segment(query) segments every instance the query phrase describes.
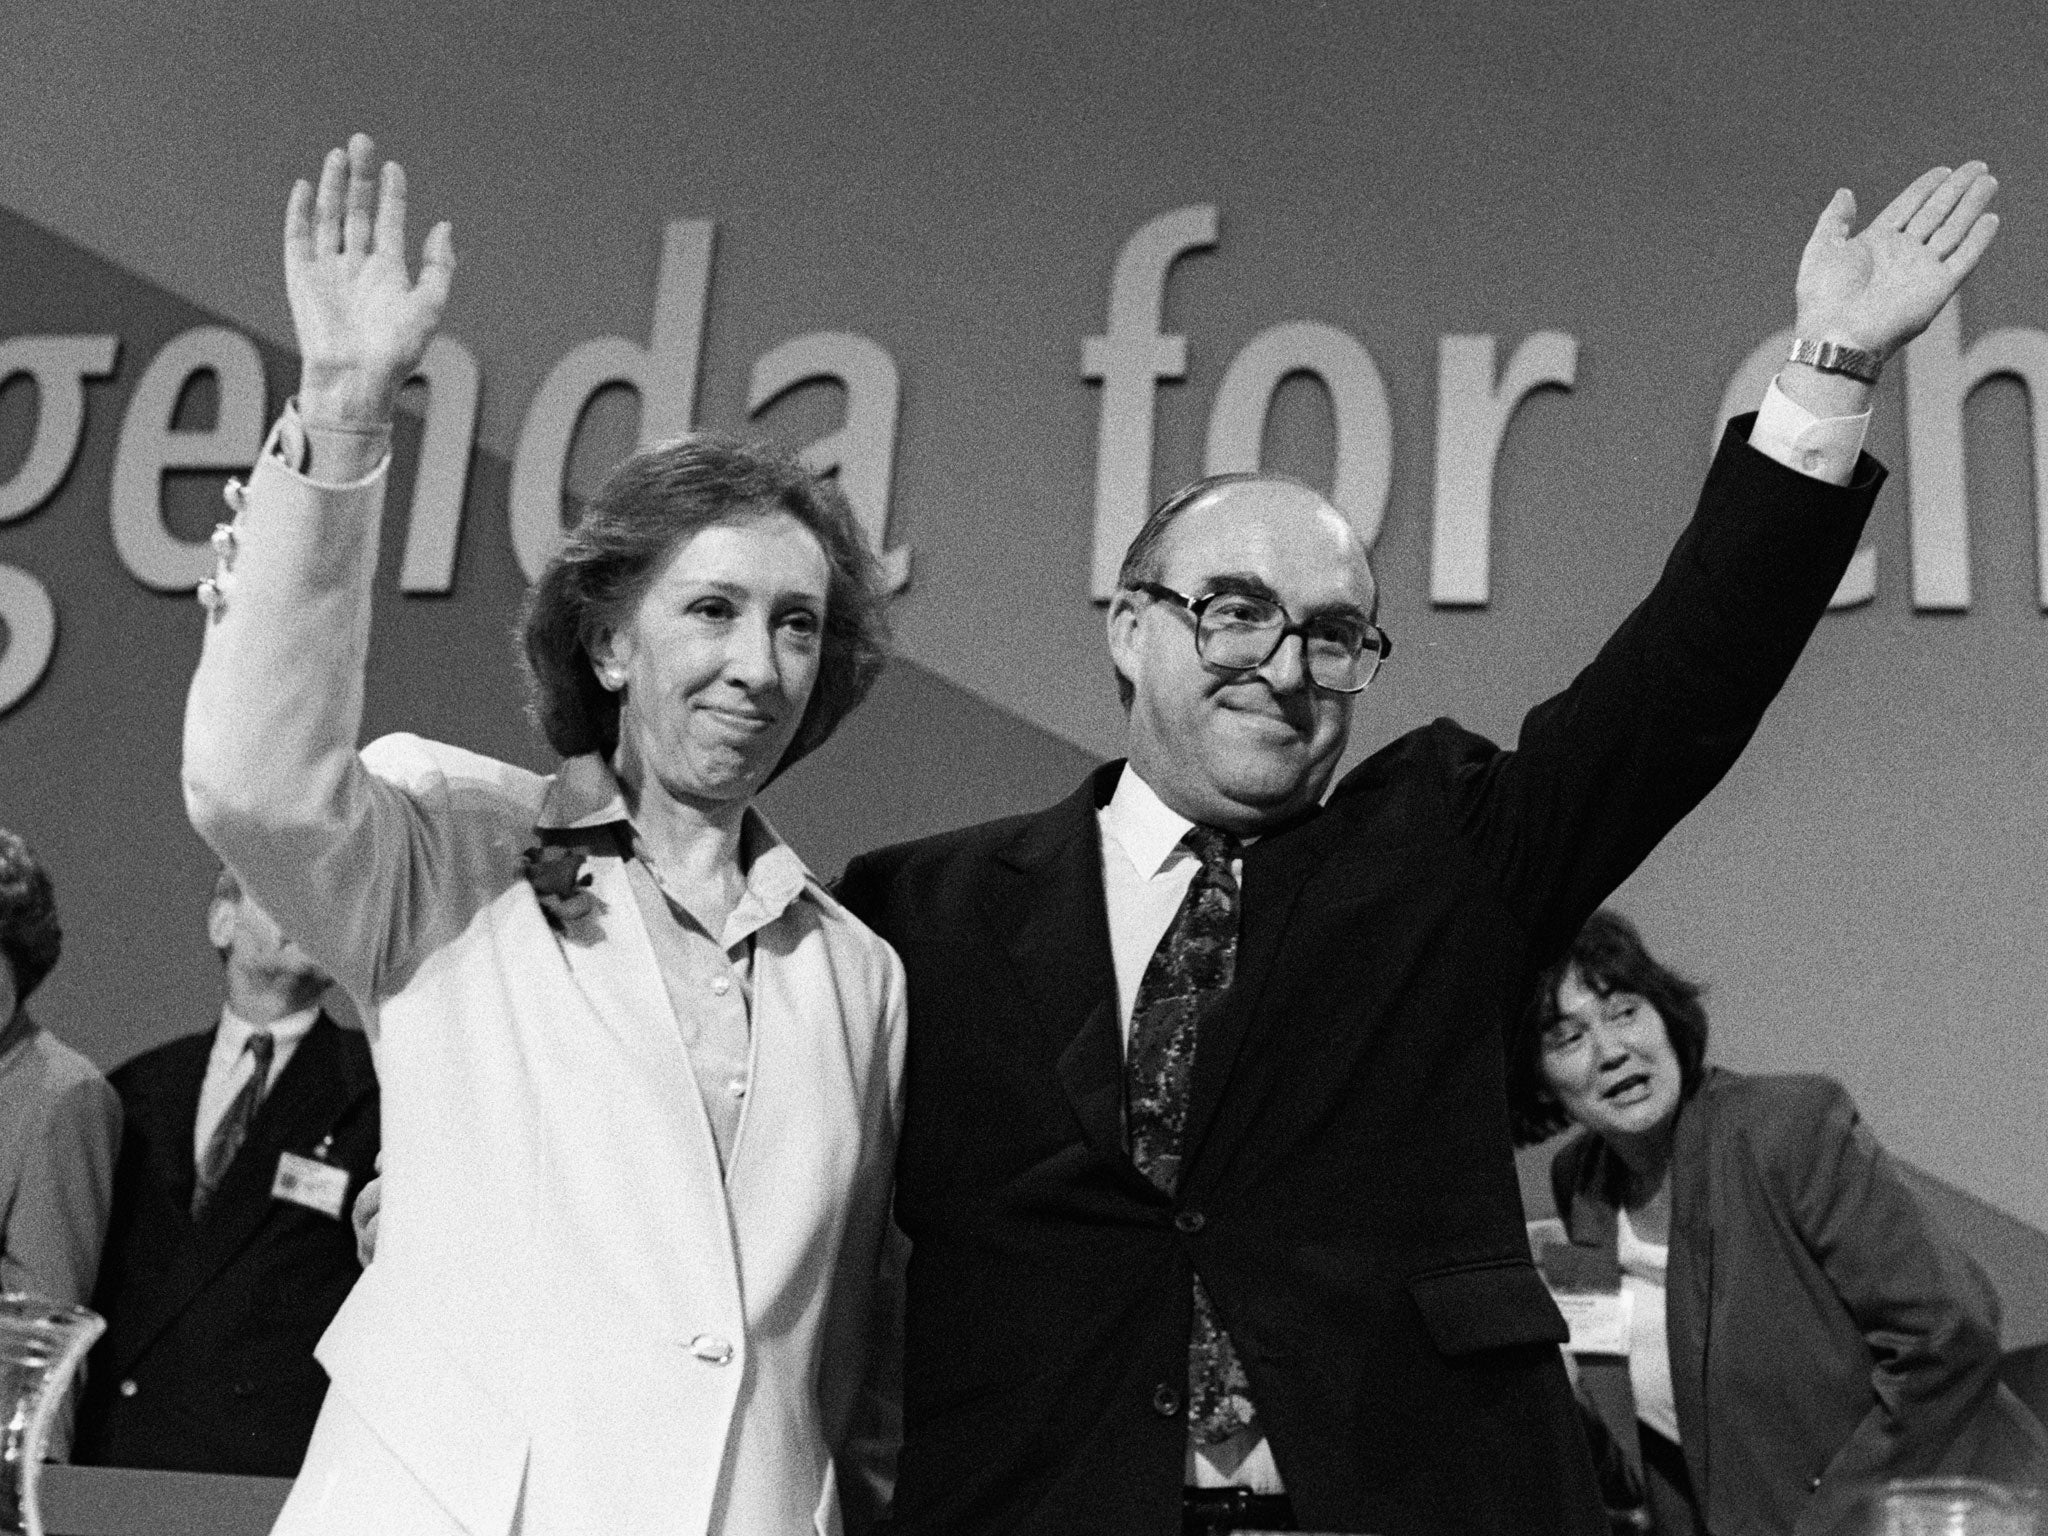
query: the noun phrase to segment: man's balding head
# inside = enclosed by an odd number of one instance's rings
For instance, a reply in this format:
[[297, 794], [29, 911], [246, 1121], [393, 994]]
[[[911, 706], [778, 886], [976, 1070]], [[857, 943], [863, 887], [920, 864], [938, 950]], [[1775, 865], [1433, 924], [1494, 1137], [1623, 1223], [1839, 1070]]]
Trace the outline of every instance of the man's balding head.
[[1320, 798], [1347, 740], [1353, 695], [1328, 692], [1309, 682], [1300, 637], [1288, 636], [1264, 665], [1243, 673], [1206, 666], [1196, 654], [1193, 616], [1185, 609], [1136, 589], [1131, 584], [1153, 582], [1197, 600], [1213, 592], [1234, 591], [1276, 600], [1296, 625], [1323, 615], [1370, 619], [1378, 607], [1376, 585], [1363, 547], [1345, 518], [1315, 490], [1285, 477], [1260, 474], [1211, 477], [1170, 498], [1147, 521], [1125, 557], [1121, 589], [1108, 614], [1110, 649], [1129, 708], [1127, 743], [1132, 764], [1169, 806], [1196, 821], [1249, 833], [1294, 815]]

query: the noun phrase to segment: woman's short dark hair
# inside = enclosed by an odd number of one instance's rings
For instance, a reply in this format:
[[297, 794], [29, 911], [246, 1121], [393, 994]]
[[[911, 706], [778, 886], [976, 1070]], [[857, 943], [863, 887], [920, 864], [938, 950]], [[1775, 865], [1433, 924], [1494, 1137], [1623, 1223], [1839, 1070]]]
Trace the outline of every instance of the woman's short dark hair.
[[821, 744], [866, 694], [884, 662], [888, 636], [881, 574], [842, 491], [779, 447], [706, 433], [642, 449], [612, 470], [526, 599], [520, 623], [531, 715], [553, 749], [565, 757], [616, 750], [621, 698], [597, 682], [590, 647], [603, 629], [624, 622], [681, 541], [704, 528], [779, 512], [790, 514], [819, 540], [830, 569], [820, 672], [793, 742], [774, 771], [778, 773]]
[[24, 839], [12, 831], [0, 828], [0, 954], [11, 967], [17, 1004], [25, 1002], [56, 964], [60, 954], [62, 934], [50, 878]]
[[1587, 921], [1565, 955], [1543, 971], [1511, 1044], [1508, 1063], [1508, 1093], [1511, 1124], [1517, 1145], [1527, 1146], [1550, 1138], [1572, 1123], [1543, 1077], [1541, 1061], [1545, 1033], [1559, 1021], [1558, 991], [1566, 978], [1575, 974], [1586, 988], [1602, 998], [1624, 992], [1644, 999], [1659, 1013], [1681, 1067], [1683, 1096], [1690, 1097], [1702, 1075], [1710, 1028], [1701, 1000], [1705, 989], [1659, 963], [1649, 954], [1635, 925], [1619, 912], [1602, 908]]

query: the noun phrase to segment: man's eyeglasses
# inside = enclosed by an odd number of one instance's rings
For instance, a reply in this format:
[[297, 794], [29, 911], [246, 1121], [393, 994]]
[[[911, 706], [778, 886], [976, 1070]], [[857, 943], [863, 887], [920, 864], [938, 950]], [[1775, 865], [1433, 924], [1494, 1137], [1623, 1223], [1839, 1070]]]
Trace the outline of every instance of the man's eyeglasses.
[[1293, 623], [1283, 605], [1269, 598], [1235, 591], [1215, 591], [1193, 598], [1156, 582], [1137, 582], [1131, 589], [1182, 607], [1194, 618], [1196, 654], [1205, 664], [1225, 671], [1250, 672], [1266, 664], [1289, 634], [1301, 636], [1304, 667], [1312, 683], [1326, 691], [1350, 694], [1365, 690], [1391, 652], [1391, 638], [1375, 624], [1353, 614], [1323, 614], [1300, 624]]

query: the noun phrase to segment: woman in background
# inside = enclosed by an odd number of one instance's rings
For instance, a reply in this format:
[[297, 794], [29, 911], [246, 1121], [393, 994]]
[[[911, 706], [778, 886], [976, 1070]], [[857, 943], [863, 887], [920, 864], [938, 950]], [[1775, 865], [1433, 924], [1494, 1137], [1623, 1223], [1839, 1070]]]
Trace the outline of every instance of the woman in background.
[[529, 598], [524, 630], [536, 716], [563, 762], [548, 777], [409, 735], [356, 748], [392, 406], [437, 324], [453, 266], [447, 225], [432, 231], [417, 284], [404, 266], [404, 177], [360, 136], [293, 192], [286, 223], [286, 280], [303, 364], [301, 387], [216, 543], [222, 567], [201, 591], [211, 616], [186, 719], [185, 783], [193, 823], [354, 1000], [373, 1034], [383, 1101], [384, 1184], [377, 1257], [320, 1345], [333, 1384], [278, 1530], [339, 1535], [839, 1532], [856, 1401], [867, 1370], [899, 1109], [904, 987], [896, 956], [827, 894], [750, 806], [763, 783], [830, 734], [880, 666], [883, 623], [873, 563], [840, 494], [782, 453], [704, 437], [644, 450], [612, 473]]
[[1997, 1385], [1997, 1301], [1976, 1267], [1935, 1230], [1840, 1086], [1825, 1077], [1747, 1075], [1704, 1065], [1708, 1028], [1699, 988], [1653, 960], [1629, 920], [1603, 909], [1541, 980], [1510, 1064], [1511, 1105], [1524, 1146], [1577, 1125], [1581, 1129], [1551, 1161], [1552, 1190], [1571, 1241], [1613, 1258], [1631, 1317], [1624, 1400], [1633, 1414], [1608, 1425], [1625, 1452], [1637, 1449], [1658, 1532], [1851, 1531], [1868, 1491], [1892, 1477], [2014, 1469], [2000, 1458], [2024, 1447], [2032, 1416]]
[[[62, 937], [52, 883], [24, 839], [0, 828], [0, 1291], [31, 1293], [82, 1306], [92, 1294], [111, 1204], [112, 1176], [123, 1126], [118, 1096], [91, 1062], [44, 1030], [27, 1012], [27, 1000], [58, 962]], [[71, 1414], [68, 1406], [55, 1420], [46, 1453], [63, 1460], [70, 1445]]]

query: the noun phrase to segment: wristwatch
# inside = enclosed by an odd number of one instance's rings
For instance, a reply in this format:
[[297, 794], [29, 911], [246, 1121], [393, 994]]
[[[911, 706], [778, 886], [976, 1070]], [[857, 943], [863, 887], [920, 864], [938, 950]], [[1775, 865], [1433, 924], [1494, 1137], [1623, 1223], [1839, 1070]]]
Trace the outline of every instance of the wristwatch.
[[1883, 359], [1876, 353], [1834, 342], [1801, 338], [1794, 341], [1788, 360], [1807, 364], [1825, 372], [1838, 373], [1870, 385], [1878, 381]]

